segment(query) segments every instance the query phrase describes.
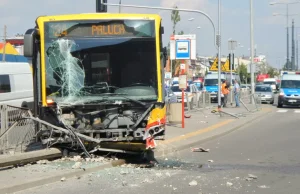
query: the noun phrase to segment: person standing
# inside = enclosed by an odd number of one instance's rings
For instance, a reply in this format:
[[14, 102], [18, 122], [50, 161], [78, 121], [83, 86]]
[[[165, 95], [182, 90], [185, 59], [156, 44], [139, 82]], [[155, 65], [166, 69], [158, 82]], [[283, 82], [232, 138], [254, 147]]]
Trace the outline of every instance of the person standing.
[[222, 89], [221, 87], [222, 97], [222, 106], [224, 107], [228, 107], [226, 106], [227, 102], [228, 94], [229, 93], [227, 84], [225, 80], [222, 82]]
[[239, 101], [240, 91], [240, 87], [237, 80], [235, 80], [234, 83], [235, 83], [234, 86], [234, 94], [236, 105], [236, 107], [240, 107]]

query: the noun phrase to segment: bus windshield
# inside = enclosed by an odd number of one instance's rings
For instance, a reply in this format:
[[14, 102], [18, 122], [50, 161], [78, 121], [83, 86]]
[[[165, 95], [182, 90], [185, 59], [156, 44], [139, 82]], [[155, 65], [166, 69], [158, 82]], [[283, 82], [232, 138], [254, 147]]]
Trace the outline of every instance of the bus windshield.
[[281, 88], [292, 88], [296, 89], [294, 88], [300, 89], [300, 80], [282, 80], [281, 83]]
[[[55, 96], [62, 100], [69, 99], [75, 100], [100, 98], [107, 93], [121, 94], [130, 96], [138, 100], [157, 100], [158, 81], [157, 80], [157, 64], [154, 20], [101, 20], [83, 21], [79, 21], [45, 22], [45, 51], [47, 95]], [[111, 95], [115, 97], [118, 95]]]

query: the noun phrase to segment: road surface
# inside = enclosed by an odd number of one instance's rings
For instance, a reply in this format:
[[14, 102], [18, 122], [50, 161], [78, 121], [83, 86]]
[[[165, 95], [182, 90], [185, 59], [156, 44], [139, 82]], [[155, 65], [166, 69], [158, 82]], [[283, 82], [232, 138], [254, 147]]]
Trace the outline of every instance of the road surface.
[[156, 167], [151, 169], [138, 169], [130, 167], [120, 167], [97, 172], [86, 176], [74, 178], [48, 185], [23, 191], [17, 194], [31, 193], [32, 194], [58, 194], [71, 193], [75, 194], [88, 193], [123, 193], [127, 194], [138, 193], [148, 194], [159, 193], [165, 194], [170, 193], [187, 193], [191, 194], [196, 193], [219, 193], [223, 194], [242, 193], [299, 193], [300, 187], [300, 156], [299, 152], [300, 142], [299, 109], [287, 108], [280, 109], [274, 108], [271, 114], [252, 124], [220, 138], [219, 138], [198, 146], [206, 149], [210, 149], [208, 153], [198, 152], [191, 152], [191, 150], [185, 150], [174, 154], [160, 160], [160, 164]]

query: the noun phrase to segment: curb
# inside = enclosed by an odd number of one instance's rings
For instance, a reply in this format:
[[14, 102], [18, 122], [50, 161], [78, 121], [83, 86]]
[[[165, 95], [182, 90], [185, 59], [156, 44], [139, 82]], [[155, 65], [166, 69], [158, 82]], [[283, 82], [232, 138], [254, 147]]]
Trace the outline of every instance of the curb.
[[43, 185], [52, 183], [60, 181], [62, 177], [65, 177], [67, 179], [74, 178], [72, 177], [84, 175], [89, 173], [114, 167], [119, 166], [123, 164], [125, 164], [125, 160], [117, 160], [119, 161], [114, 161], [110, 163], [95, 167], [86, 169], [84, 170], [78, 170], [75, 172], [71, 172], [64, 174], [57, 175], [46, 178], [41, 178], [43, 179], [33, 181], [31, 182], [15, 185], [0, 189], [0, 193], [12, 193], [28, 189], [41, 186]]
[[258, 121], [264, 118], [272, 113], [272, 111], [266, 111], [266, 113], [255, 117], [250, 120], [235, 127], [229, 130], [224, 132], [207, 138], [184, 145], [174, 146], [173, 144], [169, 149], [159, 150], [156, 153], [154, 150], [155, 157], [163, 157], [166, 155], [171, 154], [175, 152], [184, 150], [197, 145], [203, 143], [219, 138], [229, 134], [241, 128], [248, 126], [252, 123], [256, 121]]

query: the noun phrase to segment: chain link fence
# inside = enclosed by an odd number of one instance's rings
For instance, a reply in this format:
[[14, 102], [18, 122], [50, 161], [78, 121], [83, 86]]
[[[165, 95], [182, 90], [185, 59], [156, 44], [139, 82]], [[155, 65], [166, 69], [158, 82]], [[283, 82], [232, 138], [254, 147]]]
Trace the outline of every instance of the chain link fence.
[[25, 118], [32, 117], [32, 112], [28, 109], [17, 107], [6, 105], [0, 105], [0, 153], [7, 153], [11, 151], [18, 151], [22, 152], [26, 150], [29, 144], [35, 142], [35, 124], [33, 120], [27, 119], [23, 119]]

